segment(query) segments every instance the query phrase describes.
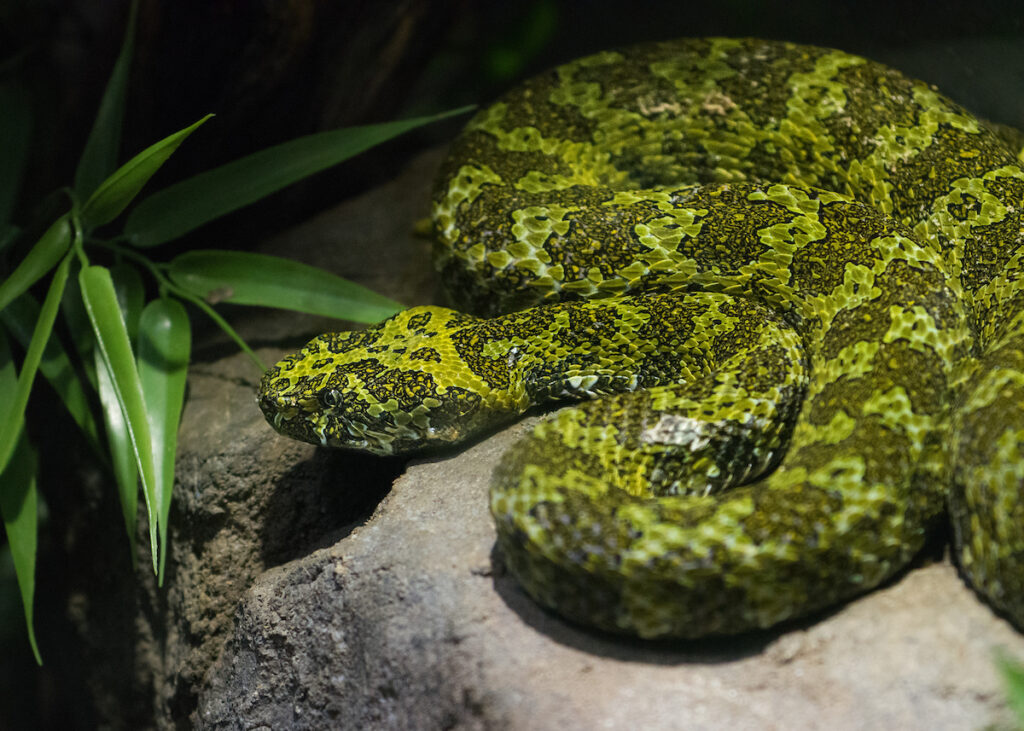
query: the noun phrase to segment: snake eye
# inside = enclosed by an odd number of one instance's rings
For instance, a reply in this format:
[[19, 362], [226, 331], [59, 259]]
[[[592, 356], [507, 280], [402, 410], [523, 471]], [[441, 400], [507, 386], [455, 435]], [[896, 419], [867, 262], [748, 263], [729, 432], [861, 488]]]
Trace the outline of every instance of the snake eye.
[[331, 388], [323, 388], [317, 394], [317, 398], [320, 404], [325, 408], [336, 408], [342, 404], [342, 391]]

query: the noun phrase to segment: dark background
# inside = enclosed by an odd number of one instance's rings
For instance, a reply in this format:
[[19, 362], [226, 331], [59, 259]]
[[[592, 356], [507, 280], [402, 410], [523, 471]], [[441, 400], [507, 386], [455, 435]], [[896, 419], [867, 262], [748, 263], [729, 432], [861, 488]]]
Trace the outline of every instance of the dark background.
[[[212, 111], [218, 116], [188, 140], [150, 184], [149, 191], [267, 146], [316, 131], [401, 118], [489, 100], [516, 79], [586, 53], [645, 40], [704, 35], [759, 36], [837, 47], [882, 61], [931, 82], [981, 116], [1024, 129], [1024, 5], [1016, 2], [852, 2], [736, 0], [653, 2], [528, 0], [504, 3], [464, 0], [142, 0], [124, 133], [123, 159]], [[127, 0], [0, 0], [0, 81], [19, 77], [30, 92], [35, 124], [26, 179], [14, 221], [25, 226], [45, 211], [47, 196], [69, 182], [121, 41], [128, 8]], [[0, 728], [91, 727], [98, 722], [80, 678], [90, 670], [75, 663], [77, 640], [64, 620], [68, 598], [51, 576], [60, 576], [61, 542], [42, 525], [35, 622], [47, 665], [38, 670], [29, 654], [10, 559], [0, 543]], [[413, 153], [451, 138], [461, 122], [437, 124], [387, 144], [194, 233], [169, 247], [176, 251], [189, 246], [241, 248], [394, 176]], [[110, 531], [121, 531], [119, 517], [111, 515]]]
[[[489, 100], [518, 78], [580, 55], [638, 41], [702, 35], [758, 36], [837, 47], [882, 61], [931, 82], [980, 115], [1009, 125], [1024, 125], [1024, 55], [1021, 5], [1014, 2], [853, 2], [725, 0], [658, 2], [535, 0], [505, 3], [464, 0], [162, 0], [142, 0], [124, 136], [124, 158], [212, 111], [219, 115], [189, 139], [151, 183], [149, 190], [278, 142], [320, 130], [406, 117]], [[122, 38], [128, 0], [0, 0], [0, 44], [6, 72], [19, 74], [32, 89], [37, 123], [22, 211], [31, 215], [32, 204], [69, 181]], [[280, 229], [392, 175], [416, 148], [448, 140], [461, 121], [419, 132], [235, 216], [198, 238], [244, 248], [246, 236]]]

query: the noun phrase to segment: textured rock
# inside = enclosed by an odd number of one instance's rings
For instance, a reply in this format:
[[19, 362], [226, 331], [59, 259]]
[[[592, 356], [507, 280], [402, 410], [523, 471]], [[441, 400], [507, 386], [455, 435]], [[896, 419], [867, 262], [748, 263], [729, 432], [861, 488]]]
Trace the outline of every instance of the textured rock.
[[[203, 341], [194, 356], [179, 443], [175, 492], [170, 521], [171, 544], [164, 590], [157, 590], [145, 570], [138, 572], [144, 595], [137, 619], [139, 635], [135, 650], [139, 686], [151, 693], [158, 728], [189, 728], [203, 679], [231, 632], [234, 607], [263, 572], [336, 542], [375, 505], [403, 466], [400, 462], [334, 453], [278, 437], [265, 423], [254, 398], [261, 372], [220, 333]], [[346, 203], [269, 242], [264, 251], [294, 258], [346, 276], [360, 271], [359, 281], [402, 302], [427, 301], [431, 296], [430, 242], [413, 236], [414, 222], [427, 213], [427, 184], [439, 160], [436, 152], [417, 159], [393, 182]], [[273, 341], [276, 350], [260, 350], [263, 360], [272, 363], [283, 354], [282, 345], [297, 346], [325, 329], [340, 327], [336, 320], [300, 316], [288, 311], [235, 309], [229, 315], [248, 342], [256, 347]]]
[[970, 728], [1007, 720], [992, 660], [996, 646], [1024, 654], [1024, 639], [975, 598], [946, 561], [914, 569], [891, 585], [825, 616], [775, 632], [730, 639], [664, 645], [599, 635], [567, 624], [537, 608], [501, 570], [485, 496], [489, 472], [503, 450], [527, 425], [521, 424], [455, 456], [410, 466], [370, 518], [337, 543], [262, 575], [239, 604], [231, 640], [208, 675], [200, 697], [199, 719], [206, 728], [607, 728]]

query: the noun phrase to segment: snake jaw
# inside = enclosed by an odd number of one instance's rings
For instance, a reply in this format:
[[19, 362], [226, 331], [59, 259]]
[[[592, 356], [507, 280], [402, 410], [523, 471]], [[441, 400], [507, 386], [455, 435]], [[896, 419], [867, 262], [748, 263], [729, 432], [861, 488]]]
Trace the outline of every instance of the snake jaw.
[[[446, 447], [464, 440], [468, 434], [462, 422], [445, 418], [445, 412], [452, 410], [445, 402], [427, 399], [434, 409], [421, 402], [412, 418], [405, 419], [394, 404], [378, 404], [372, 409], [347, 409], [344, 397], [335, 396], [327, 401], [338, 401], [328, 407], [322, 398], [312, 397], [300, 387], [274, 389], [272, 379], [266, 378], [257, 400], [269, 424], [282, 435], [319, 446], [372, 453], [382, 457]], [[471, 421], [470, 409], [461, 411], [461, 416]]]

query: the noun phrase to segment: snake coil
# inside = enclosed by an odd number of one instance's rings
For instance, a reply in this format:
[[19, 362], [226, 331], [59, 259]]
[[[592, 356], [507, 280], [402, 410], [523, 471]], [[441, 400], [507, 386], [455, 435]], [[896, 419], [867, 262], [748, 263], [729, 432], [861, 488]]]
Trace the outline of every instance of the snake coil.
[[511, 420], [539, 401], [585, 399], [553, 414], [503, 456], [491, 482], [491, 509], [507, 564], [533, 598], [572, 619], [605, 629], [648, 636], [692, 637], [768, 626], [868, 591], [908, 564], [937, 522], [951, 515], [958, 561], [967, 580], [993, 605], [1024, 627], [1024, 248], [1024, 175], [1014, 150], [986, 125], [937, 91], [882, 65], [834, 50], [767, 41], [714, 38], [650, 44], [583, 57], [523, 83], [477, 114], [451, 148], [435, 190], [436, 266], [457, 310], [418, 306], [365, 331], [323, 335], [264, 375], [259, 404], [279, 432], [312, 442], [389, 454], [456, 442]]

